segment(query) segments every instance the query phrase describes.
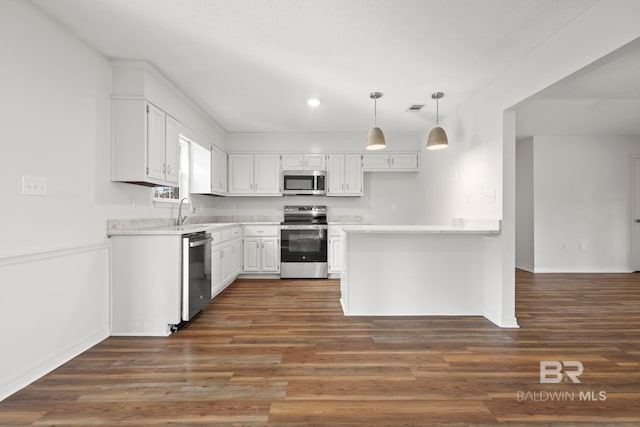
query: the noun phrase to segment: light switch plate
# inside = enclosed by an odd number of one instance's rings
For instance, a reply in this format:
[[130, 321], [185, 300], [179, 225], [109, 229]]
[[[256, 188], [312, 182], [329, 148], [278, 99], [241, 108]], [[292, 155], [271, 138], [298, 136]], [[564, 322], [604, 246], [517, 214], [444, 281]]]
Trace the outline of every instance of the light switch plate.
[[485, 204], [486, 203], [491, 203], [496, 202], [496, 190], [486, 190], [483, 196]]
[[22, 195], [41, 196], [47, 196], [47, 178], [44, 176], [22, 176]]

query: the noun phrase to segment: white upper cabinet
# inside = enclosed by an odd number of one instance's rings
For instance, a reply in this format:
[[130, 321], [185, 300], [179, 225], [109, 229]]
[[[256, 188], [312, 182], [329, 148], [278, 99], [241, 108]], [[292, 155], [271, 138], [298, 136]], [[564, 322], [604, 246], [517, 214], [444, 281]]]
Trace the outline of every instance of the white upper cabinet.
[[147, 104], [147, 111], [147, 164], [148, 170], [147, 174], [149, 178], [156, 179], [161, 181], [165, 180], [166, 163], [165, 162], [165, 150], [166, 114], [151, 104]]
[[282, 154], [281, 160], [282, 170], [304, 170], [304, 154]]
[[112, 103], [112, 181], [118, 181], [144, 184], [177, 186], [179, 177], [179, 148], [178, 139], [180, 123], [152, 104], [144, 100], [136, 99], [114, 99]]
[[253, 166], [254, 154], [228, 154], [229, 168], [229, 172], [228, 170], [229, 180], [228, 191], [230, 195], [235, 194], [252, 194], [254, 190], [254, 168]]
[[330, 154], [326, 156], [328, 187], [327, 196], [361, 196], [363, 193], [363, 187], [362, 183], [363, 179], [362, 158], [362, 154]]
[[363, 155], [363, 169], [365, 172], [370, 171], [418, 171], [419, 166], [418, 153], [367, 153]]
[[206, 148], [195, 142], [189, 142], [189, 192], [196, 194], [210, 194], [212, 190], [211, 182], [212, 166], [211, 160], [212, 158], [210, 148]]
[[179, 182], [180, 168], [180, 156], [179, 143], [181, 123], [169, 115], [167, 113], [165, 121], [165, 160], [166, 166], [165, 177], [166, 181], [171, 182], [173, 186], [177, 186]]
[[211, 152], [211, 169], [212, 167], [211, 180], [212, 194], [223, 195], [227, 193], [227, 154], [222, 150], [214, 145]]
[[189, 191], [193, 194], [207, 194], [222, 195], [226, 194], [227, 172], [226, 164], [227, 160], [226, 153], [216, 146], [210, 145], [206, 148], [195, 142], [190, 141], [189, 146], [189, 178], [190, 182]]
[[326, 170], [325, 155], [323, 154], [305, 154], [290, 153], [282, 155], [282, 170]]
[[305, 165], [305, 169], [314, 170], [326, 170], [326, 165], [325, 161], [326, 157], [324, 154], [306, 154], [304, 159]]
[[228, 155], [229, 172], [228, 195], [270, 195], [277, 196], [281, 195], [280, 184], [280, 154], [253, 154], [235, 153]]

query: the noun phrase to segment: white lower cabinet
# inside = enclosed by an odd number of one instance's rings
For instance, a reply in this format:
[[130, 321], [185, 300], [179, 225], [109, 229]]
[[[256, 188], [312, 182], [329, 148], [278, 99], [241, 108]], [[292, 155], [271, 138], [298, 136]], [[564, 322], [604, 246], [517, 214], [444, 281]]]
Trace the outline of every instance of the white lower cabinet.
[[280, 230], [278, 225], [252, 225], [245, 226], [243, 232], [244, 236], [243, 255], [243, 273], [253, 274], [258, 273], [280, 273]]
[[339, 275], [341, 271], [342, 261], [342, 242], [341, 227], [330, 225], [328, 232], [328, 270], [329, 274]]
[[233, 243], [231, 255], [232, 263], [232, 277], [237, 277], [241, 274], [242, 270], [243, 253], [242, 250], [242, 241], [239, 239]]
[[182, 235], [119, 235], [110, 237], [111, 244], [111, 336], [168, 336], [171, 332], [171, 325], [179, 324], [181, 320], [181, 288], [182, 272], [181, 257]]
[[240, 269], [237, 266], [239, 254], [235, 253], [241, 249], [241, 228], [237, 226], [217, 230], [211, 233], [212, 240], [211, 257], [211, 291], [212, 299], [219, 294], [235, 280], [240, 273]]

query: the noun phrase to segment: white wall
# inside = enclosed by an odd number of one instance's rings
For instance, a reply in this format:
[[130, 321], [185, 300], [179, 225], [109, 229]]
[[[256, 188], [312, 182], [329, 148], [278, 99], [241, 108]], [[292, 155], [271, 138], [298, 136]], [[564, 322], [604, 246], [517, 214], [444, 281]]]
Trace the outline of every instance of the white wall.
[[[485, 284], [485, 316], [500, 325], [515, 325], [515, 290], [514, 277], [515, 255], [515, 171], [516, 167], [515, 142], [515, 119], [508, 110], [519, 102], [640, 36], [640, 27], [636, 24], [640, 18], [640, 3], [633, 0], [622, 0], [615, 2], [599, 2], [538, 46], [526, 57], [511, 66], [457, 110], [445, 116], [443, 124], [444, 129], [455, 129], [455, 139], [450, 138], [450, 145], [458, 144], [468, 148], [465, 152], [441, 166], [442, 170], [456, 171], [467, 165], [478, 165], [479, 170], [474, 175], [479, 178], [474, 182], [469, 180], [459, 187], [454, 180], [445, 180], [441, 193], [450, 195], [446, 200], [432, 200], [434, 204], [450, 205], [456, 216], [467, 216], [471, 212], [484, 212], [488, 215], [499, 215], [502, 219], [502, 235], [494, 242], [487, 242], [489, 255], [498, 260], [490, 270], [501, 273], [488, 275]], [[494, 187], [498, 189], [496, 205], [484, 204], [474, 196]]]
[[[0, 355], [0, 400], [109, 335], [109, 246], [106, 234], [106, 219], [176, 216], [173, 208], [155, 208], [151, 202], [151, 190], [146, 187], [110, 182], [110, 101], [112, 72], [108, 61], [27, 2], [19, 0], [3, 0], [0, 4], [0, 49], [2, 53], [0, 111], [3, 135], [0, 145], [0, 181], [4, 187], [0, 231], [0, 320], [5, 327]], [[21, 178], [25, 175], [46, 176], [49, 194], [43, 197], [21, 195]]]
[[517, 141], [516, 154], [516, 257], [515, 266], [528, 271], [533, 271], [534, 267], [534, 195], [533, 142], [533, 138], [528, 138]]
[[534, 136], [533, 148], [534, 204], [535, 238], [535, 272], [620, 272], [633, 271], [631, 253], [632, 219], [632, 157], [640, 155], [640, 138], [634, 137]]

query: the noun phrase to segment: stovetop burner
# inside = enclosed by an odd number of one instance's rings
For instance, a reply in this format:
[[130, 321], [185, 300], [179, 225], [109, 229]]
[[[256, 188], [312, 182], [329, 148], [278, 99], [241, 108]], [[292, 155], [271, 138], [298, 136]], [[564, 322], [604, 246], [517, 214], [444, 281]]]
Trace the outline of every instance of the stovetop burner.
[[284, 207], [284, 221], [281, 223], [285, 225], [290, 224], [327, 224], [327, 206], [307, 205], [298, 206], [288, 205]]

